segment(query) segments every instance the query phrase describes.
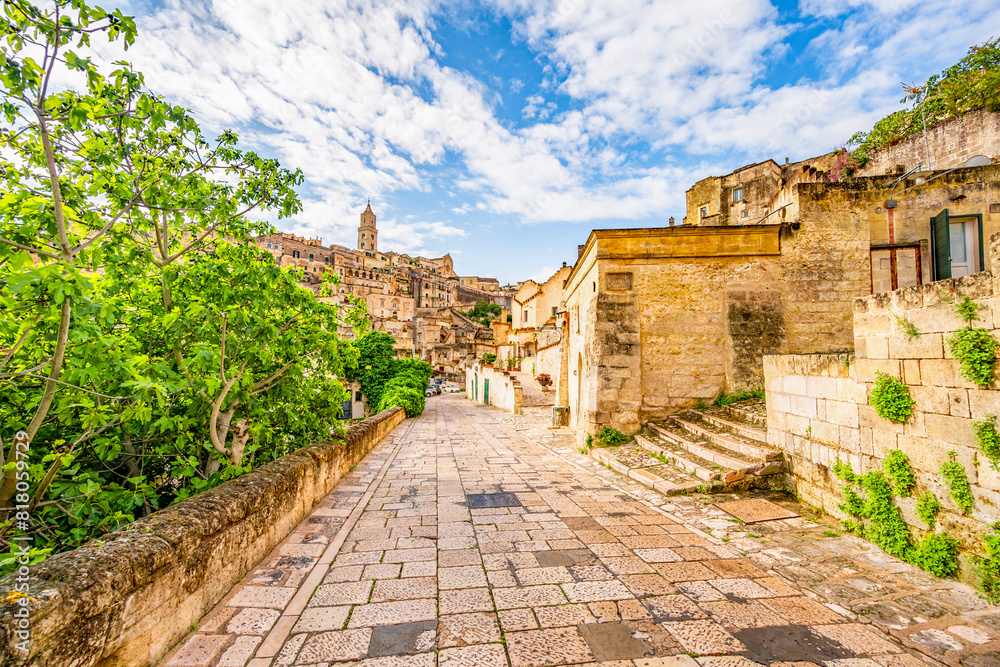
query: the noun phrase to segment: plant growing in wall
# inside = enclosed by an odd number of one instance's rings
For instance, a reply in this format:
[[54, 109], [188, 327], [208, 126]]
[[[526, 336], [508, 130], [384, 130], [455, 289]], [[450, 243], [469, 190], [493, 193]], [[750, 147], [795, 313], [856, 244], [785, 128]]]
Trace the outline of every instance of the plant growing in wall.
[[932, 534], [924, 538], [913, 550], [911, 557], [911, 562], [919, 567], [940, 577], [946, 577], [955, 574], [958, 569], [958, 541], [949, 535], [941, 534]]
[[906, 385], [894, 377], [879, 371], [876, 376], [876, 380], [869, 399], [869, 404], [879, 417], [897, 423], [904, 423], [912, 413], [914, 402]]
[[919, 496], [916, 505], [916, 513], [921, 520], [927, 525], [930, 530], [933, 530], [936, 524], [936, 517], [942, 507], [940, 503], [932, 492], [925, 492]]
[[994, 470], [1000, 470], [1000, 435], [996, 430], [996, 417], [988, 414], [985, 420], [972, 422], [977, 445], [990, 462], [991, 466]]
[[987, 556], [978, 560], [975, 564], [975, 568], [980, 579], [979, 591], [981, 596], [992, 604], [1000, 604], [1000, 521], [990, 526], [993, 532], [984, 538], [984, 548]]
[[894, 318], [895, 318], [900, 329], [906, 339], [911, 340], [920, 337], [921, 333], [913, 323], [907, 319], [900, 317], [894, 313], [892, 313]]
[[960, 363], [960, 372], [963, 378], [983, 388], [993, 386], [994, 366], [996, 359], [996, 341], [987, 329], [972, 327], [974, 321], [978, 319], [978, 311], [986, 307], [965, 296], [955, 304], [955, 313], [966, 322], [966, 326], [955, 332], [947, 341], [951, 352]]
[[949, 460], [942, 463], [940, 470], [941, 474], [949, 488], [951, 497], [964, 514], [971, 514], [973, 507], [974, 501], [964, 467], [955, 460], [956, 455], [955, 451], [948, 451]]
[[610, 427], [604, 426], [598, 432], [596, 439], [607, 445], [614, 446], [626, 443], [631, 439], [618, 430]]
[[890, 478], [894, 489], [897, 494], [901, 496], [909, 496], [916, 483], [915, 476], [911, 467], [907, 456], [900, 450], [889, 450], [883, 464], [886, 472]]
[[[939, 576], [951, 576], [958, 570], [958, 542], [949, 536], [936, 534], [927, 536], [914, 547], [911, 538], [910, 531], [894, 501], [896, 489], [901, 489], [908, 494], [915, 484], [909, 481], [912, 474], [907, 457], [897, 450], [893, 450], [883, 463], [886, 472], [875, 470], [859, 476], [848, 464], [837, 459], [832, 466], [833, 473], [846, 484], [842, 488], [843, 502], [838, 505], [840, 509], [855, 518], [841, 521], [845, 529], [863, 536], [889, 553]], [[933, 526], [934, 517], [941, 506], [931, 494], [924, 494], [918, 502], [918, 513], [928, 525]]]

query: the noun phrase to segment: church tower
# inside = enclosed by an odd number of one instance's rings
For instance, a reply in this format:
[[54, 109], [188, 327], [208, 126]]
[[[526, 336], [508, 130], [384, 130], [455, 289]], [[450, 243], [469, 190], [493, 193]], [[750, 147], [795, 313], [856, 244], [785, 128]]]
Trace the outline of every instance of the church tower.
[[360, 217], [360, 225], [358, 229], [358, 250], [373, 253], [377, 252], [377, 240], [376, 217], [371, 208], [369, 199], [368, 205]]

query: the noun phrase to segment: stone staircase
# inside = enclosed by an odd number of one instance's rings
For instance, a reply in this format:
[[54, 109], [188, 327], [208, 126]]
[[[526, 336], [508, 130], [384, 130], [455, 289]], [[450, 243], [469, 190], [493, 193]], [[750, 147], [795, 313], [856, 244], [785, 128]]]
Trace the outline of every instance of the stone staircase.
[[708, 492], [729, 492], [757, 488], [784, 487], [785, 466], [782, 451], [771, 448], [766, 441], [766, 412], [763, 401], [748, 401], [726, 406], [689, 410], [671, 417], [664, 423], [648, 423], [642, 433], [635, 437], [635, 442], [613, 448], [599, 448], [590, 452], [593, 459], [663, 494], [687, 493], [697, 490]]

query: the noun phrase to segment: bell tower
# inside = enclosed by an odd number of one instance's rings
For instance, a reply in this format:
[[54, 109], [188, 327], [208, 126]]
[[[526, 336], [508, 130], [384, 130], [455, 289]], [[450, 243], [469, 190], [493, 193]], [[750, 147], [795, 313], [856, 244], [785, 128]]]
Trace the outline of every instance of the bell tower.
[[360, 225], [358, 229], [358, 250], [368, 252], [377, 252], [377, 239], [376, 216], [370, 207], [370, 199], [367, 206], [360, 216]]

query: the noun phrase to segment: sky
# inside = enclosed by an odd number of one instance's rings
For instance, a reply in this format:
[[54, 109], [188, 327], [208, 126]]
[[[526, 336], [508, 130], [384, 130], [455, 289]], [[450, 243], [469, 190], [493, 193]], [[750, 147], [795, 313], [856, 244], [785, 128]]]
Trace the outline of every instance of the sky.
[[[1000, 0], [450, 0], [126, 0], [116, 5], [136, 18], [140, 36], [124, 57], [137, 65], [152, 92], [192, 110], [207, 134], [235, 129], [243, 146], [303, 171], [302, 213], [274, 223], [281, 230], [355, 247], [360, 213], [369, 199], [378, 219], [380, 249], [437, 257], [450, 252], [460, 275], [496, 276], [503, 283], [548, 278], [564, 261], [572, 264], [592, 228], [663, 226], [684, 216], [685, 191], [699, 179], [768, 159], [797, 161], [844, 146], [850, 136], [901, 106], [901, 82], [918, 83], [962, 58], [970, 47], [1000, 34]], [[112, 48], [101, 46], [102, 56], [119, 57]]]

